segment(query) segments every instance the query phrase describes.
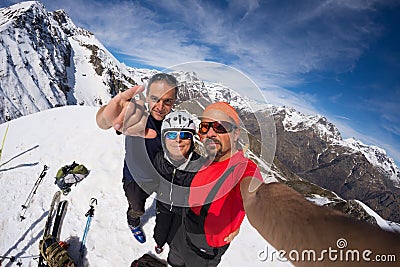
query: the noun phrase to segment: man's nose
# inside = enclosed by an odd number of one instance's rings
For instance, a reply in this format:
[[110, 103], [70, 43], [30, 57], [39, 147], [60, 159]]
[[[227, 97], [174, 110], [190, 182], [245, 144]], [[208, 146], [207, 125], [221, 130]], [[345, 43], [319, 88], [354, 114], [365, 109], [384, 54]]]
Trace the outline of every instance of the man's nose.
[[218, 134], [214, 131], [213, 127], [210, 127], [207, 133], [207, 137], [212, 137], [217, 135]]
[[164, 105], [163, 102], [163, 100], [158, 100], [155, 105], [158, 109], [162, 109]]

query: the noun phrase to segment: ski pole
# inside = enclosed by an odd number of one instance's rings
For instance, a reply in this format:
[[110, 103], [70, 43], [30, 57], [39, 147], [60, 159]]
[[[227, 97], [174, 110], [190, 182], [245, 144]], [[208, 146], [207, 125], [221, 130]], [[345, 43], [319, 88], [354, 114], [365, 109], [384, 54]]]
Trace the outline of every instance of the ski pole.
[[1, 163], [1, 159], [4, 146], [6, 137], [8, 132], [9, 127], [9, 123], [6, 128], [6, 130], [3, 138], [2, 143], [0, 150], [0, 161]]
[[97, 199], [95, 198], [91, 198], [90, 203], [90, 209], [86, 212], [85, 216], [87, 217], [87, 220], [84, 232], [80, 249], [80, 255], [81, 259], [83, 257], [86, 240], [87, 235], [89, 230], [92, 218], [94, 215], [94, 205], [97, 205]]
[[38, 178], [35, 183], [28, 196], [25, 202], [22, 206], [22, 210], [24, 210], [23, 214], [20, 217], [21, 221], [25, 219], [25, 215], [26, 211], [30, 205], [30, 203], [33, 197], [36, 193], [37, 189], [39, 185], [42, 181], [44, 177], [47, 173], [48, 167], [47, 165], [44, 165], [44, 167]]
[[[2, 266], [3, 258], [4, 259], [9, 259], [9, 261], [11, 264], [15, 262], [16, 260], [17, 261], [16, 263], [17, 266], [22, 266], [22, 262], [19, 258], [18, 262], [17, 259], [15, 256], [8, 257], [6, 256], [0, 256], [0, 257], [2, 260], [0, 260], [0, 266]], [[7, 266], [10, 264], [5, 265]]]
[[38, 186], [41, 182], [43, 178], [46, 174], [48, 169], [48, 166], [46, 165], [44, 165], [44, 167], [38, 178], [35, 183], [28, 196], [25, 202], [22, 206], [22, 208], [26, 209], [28, 204], [29, 204], [30, 200], [30, 199], [36, 192], [36, 190]]

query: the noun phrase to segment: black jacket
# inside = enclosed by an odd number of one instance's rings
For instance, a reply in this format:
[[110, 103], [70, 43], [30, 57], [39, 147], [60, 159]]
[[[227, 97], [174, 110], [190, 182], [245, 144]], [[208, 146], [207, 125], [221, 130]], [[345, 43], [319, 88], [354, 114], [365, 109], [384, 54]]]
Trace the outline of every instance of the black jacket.
[[178, 166], [174, 166], [174, 164], [164, 156], [164, 152], [159, 152], [156, 156], [153, 163], [155, 167], [161, 176], [159, 176], [159, 183], [156, 206], [157, 211], [156, 218], [156, 224], [154, 230], [154, 238], [158, 246], [163, 247], [165, 243], [170, 244], [180, 226], [182, 225], [182, 216], [188, 205], [189, 188], [193, 177], [205, 162], [205, 158], [201, 157], [197, 153], [193, 152], [189, 160], [185, 164]]
[[161, 176], [159, 179], [159, 183], [157, 199], [157, 204], [160, 208], [162, 210], [173, 212], [180, 215], [182, 214], [182, 207], [188, 207], [188, 200], [190, 185], [193, 178], [200, 168], [204, 165], [206, 158], [200, 156], [200, 155], [193, 151], [191, 156], [186, 166], [176, 166], [164, 156], [164, 152], [159, 152], [156, 156], [153, 163], [156, 169]]

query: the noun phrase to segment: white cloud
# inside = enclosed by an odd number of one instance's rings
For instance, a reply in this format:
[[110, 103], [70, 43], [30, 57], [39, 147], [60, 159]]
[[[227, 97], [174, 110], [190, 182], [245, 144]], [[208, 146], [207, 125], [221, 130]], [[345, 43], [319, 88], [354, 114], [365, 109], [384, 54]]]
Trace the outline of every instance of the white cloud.
[[136, 1], [101, 2], [92, 0], [51, 1], [45, 0], [45, 5], [52, 9], [57, 8], [65, 8], [76, 23], [92, 31], [105, 45], [132, 57], [146, 64], [166, 67], [184, 62], [196, 60], [212, 60], [231, 65], [249, 73], [261, 82], [261, 88], [266, 84], [273, 84], [277, 86], [286, 86], [301, 82], [299, 75], [313, 70], [330, 69], [341, 71], [350, 69], [366, 47], [364, 43], [379, 30], [370, 20], [368, 15], [371, 9], [364, 9], [365, 6], [373, 6], [374, 0], [362, 6], [350, 1], [323, 1], [295, 2], [291, 5], [283, 7], [278, 2], [244, 1], [229, 1], [222, 7], [220, 2], [180, 1], [176, 0], [166, 1], [148, 1], [142, 4]]
[[400, 127], [394, 124], [389, 124], [387, 123], [382, 126], [388, 131], [398, 136], [400, 136]]
[[320, 112], [315, 108], [313, 104], [317, 102], [316, 96], [307, 93], [301, 92], [303, 93], [295, 93], [289, 90], [283, 88], [277, 87], [271, 87], [263, 91], [264, 95], [268, 102], [272, 104], [277, 106], [281, 106], [292, 107], [303, 114], [310, 115], [320, 114]]
[[346, 120], [350, 121], [351, 119], [349, 117], [341, 116], [336, 116], [338, 115], [334, 116], [334, 117], [342, 120]]
[[334, 103], [336, 103], [339, 99], [343, 97], [343, 93], [338, 93], [340, 94], [333, 95], [329, 97], [329, 100]]

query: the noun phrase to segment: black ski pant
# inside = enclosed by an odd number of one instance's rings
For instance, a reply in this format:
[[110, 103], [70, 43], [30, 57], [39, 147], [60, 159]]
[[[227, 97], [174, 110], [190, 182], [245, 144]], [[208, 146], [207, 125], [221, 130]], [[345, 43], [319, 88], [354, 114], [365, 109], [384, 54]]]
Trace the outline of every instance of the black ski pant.
[[128, 201], [127, 219], [128, 225], [135, 227], [140, 225], [140, 217], [144, 214], [145, 210], [145, 205], [146, 201], [149, 196], [133, 179], [125, 178], [124, 176], [123, 181], [123, 188], [125, 192], [125, 195]]
[[167, 243], [170, 245], [178, 229], [182, 223], [182, 215], [174, 213], [164, 208], [162, 204], [157, 201], [157, 206], [156, 223], [154, 229], [154, 234], [153, 236], [155, 241], [158, 246], [163, 247]]

